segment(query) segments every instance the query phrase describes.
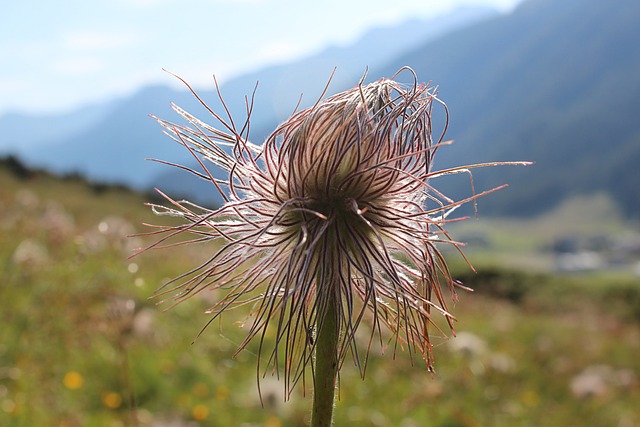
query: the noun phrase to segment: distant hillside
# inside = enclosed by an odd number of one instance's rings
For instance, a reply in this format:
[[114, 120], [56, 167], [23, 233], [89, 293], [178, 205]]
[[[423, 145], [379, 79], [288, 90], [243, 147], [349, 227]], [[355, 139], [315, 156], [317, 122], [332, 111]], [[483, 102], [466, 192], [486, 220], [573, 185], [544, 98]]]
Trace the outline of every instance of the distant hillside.
[[146, 187], [151, 176], [160, 173], [163, 169], [160, 165], [144, 160], [159, 153], [167, 158], [184, 158], [185, 152], [159, 132], [157, 123], [149, 117], [152, 105], [159, 116], [172, 114], [169, 104], [170, 99], [187, 106], [185, 108], [196, 109], [197, 101], [187, 94], [160, 86], [151, 86], [142, 89], [130, 97], [120, 102], [94, 125], [79, 132], [59, 137], [25, 156], [25, 160], [29, 165], [43, 166], [58, 173], [78, 172], [94, 180], [123, 183], [139, 188]]
[[491, 196], [491, 202], [482, 205], [483, 213], [531, 215], [547, 210], [569, 195], [605, 191], [611, 194], [628, 215], [638, 217], [640, 213], [640, 75], [640, 3], [634, 0], [621, 0], [614, 4], [597, 0], [528, 0], [508, 16], [495, 18], [448, 35], [401, 56], [373, 73], [373, 77], [391, 74], [402, 65], [411, 65], [422, 79], [433, 79], [452, 113], [449, 137], [457, 140], [453, 146], [438, 152], [443, 165], [495, 160], [532, 160], [538, 163], [531, 168], [498, 168], [476, 173], [477, 182], [483, 188], [503, 182], [512, 184], [509, 190]]
[[116, 102], [108, 102], [100, 104], [86, 106], [77, 110], [55, 114], [27, 115], [16, 113], [10, 113], [0, 116], [0, 152], [23, 155], [49, 144], [59, 138], [66, 138], [74, 134], [79, 133], [94, 126], [114, 108]]
[[[229, 81], [222, 86], [223, 95], [236, 122], [245, 117], [245, 95], [250, 95], [259, 80], [250, 138], [259, 143], [291, 112], [301, 92], [305, 94], [301, 106], [309, 105], [320, 94], [334, 65], [340, 65], [328, 93], [340, 91], [357, 83], [366, 64], [370, 65], [369, 80], [392, 75], [402, 66], [410, 65], [422, 80], [433, 81], [451, 113], [448, 137], [457, 141], [438, 152], [437, 167], [498, 160], [532, 160], [537, 165], [526, 168], [493, 168], [477, 171], [474, 176], [477, 191], [507, 182], [511, 187], [480, 203], [481, 214], [530, 216], [548, 211], [567, 197], [597, 192], [610, 194], [628, 217], [640, 217], [640, 121], [640, 26], [640, 3], [633, 0], [621, 0], [613, 4], [596, 0], [527, 0], [506, 17], [481, 11], [462, 22], [445, 21], [439, 38], [430, 32], [439, 22], [410, 22], [395, 28], [377, 30], [352, 46], [334, 47], [307, 59], [270, 68]], [[60, 171], [79, 170], [94, 179], [123, 182], [140, 187], [156, 185], [171, 192], [215, 202], [213, 189], [203, 181], [197, 181], [184, 172], [142, 160], [148, 156], [176, 162], [192, 162], [187, 152], [164, 136], [148, 114], [179, 121], [168, 105], [170, 100], [208, 121], [209, 116], [187, 92], [152, 86], [117, 104], [99, 119], [91, 117], [79, 120], [70, 136], [52, 126], [51, 139], [44, 141], [41, 132], [35, 148], [24, 154], [25, 161]], [[469, 195], [469, 178], [460, 176], [433, 184], [454, 198]], [[23, 122], [12, 135], [19, 140], [32, 129], [42, 129], [43, 121]], [[213, 90], [198, 91], [213, 108], [223, 112]], [[6, 123], [0, 119], [0, 138], [8, 138]]]
[[[147, 116], [153, 114], [162, 118], [180, 120], [169, 108], [169, 103], [173, 102], [194, 113], [204, 117], [209, 115], [186, 90], [176, 91], [164, 87], [154, 86], [144, 88], [128, 98], [109, 103], [109, 108], [97, 106], [55, 116], [35, 117], [14, 114], [0, 118], [0, 152], [17, 154], [30, 165], [46, 167], [55, 171], [65, 173], [77, 171], [93, 179], [104, 181], [121, 182], [140, 188], [159, 183], [166, 189], [181, 193], [189, 193], [194, 184], [181, 174], [143, 159], [150, 157], [177, 162], [193, 161], [186, 151], [162, 135], [161, 128]], [[268, 68], [232, 79], [221, 86], [224, 98], [235, 120], [242, 121], [246, 115], [245, 96], [250, 95], [259, 81], [252, 120], [252, 139], [259, 142], [282, 120], [290, 114], [303, 92], [303, 105], [310, 105], [320, 95], [333, 69], [338, 67], [333, 86], [349, 85], [358, 80], [367, 66], [379, 66], [394, 57], [444, 33], [497, 14], [493, 9], [471, 7], [461, 9], [450, 15], [427, 21], [413, 20], [391, 27], [371, 30], [352, 45], [331, 47], [301, 60]], [[214, 91], [212, 82], [208, 89], [197, 88], [200, 95], [216, 110], [223, 111]], [[170, 176], [166, 179], [156, 178], [166, 173]]]
[[[501, 160], [528, 160], [537, 162], [535, 166], [526, 168], [503, 167], [478, 170], [473, 174], [477, 191], [505, 183], [511, 186], [479, 204], [482, 215], [533, 216], [549, 210], [568, 197], [599, 192], [609, 193], [628, 217], [640, 217], [640, 167], [640, 42], [640, 3], [630, 0], [617, 1], [616, 6], [597, 0], [527, 0], [511, 14], [481, 21], [426, 43], [377, 68], [370, 69], [369, 80], [392, 75], [403, 66], [410, 65], [422, 80], [433, 81], [439, 88], [439, 94], [449, 107], [451, 121], [447, 137], [456, 141], [453, 145], [438, 151], [437, 167]], [[468, 176], [446, 177], [434, 184], [448, 195], [458, 198], [471, 194]], [[338, 81], [331, 88], [335, 91], [357, 83], [357, 75], [347, 84]], [[176, 181], [177, 175], [170, 171], [162, 180], [168, 184]], [[253, 128], [261, 135], [259, 126]], [[197, 193], [208, 194], [205, 189]]]

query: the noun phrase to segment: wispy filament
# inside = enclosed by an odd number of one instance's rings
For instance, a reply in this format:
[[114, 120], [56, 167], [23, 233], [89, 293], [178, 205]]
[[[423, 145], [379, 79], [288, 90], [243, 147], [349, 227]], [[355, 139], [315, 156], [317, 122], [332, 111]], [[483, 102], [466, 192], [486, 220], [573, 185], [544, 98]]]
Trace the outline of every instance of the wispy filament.
[[[222, 291], [220, 299], [208, 310], [213, 320], [229, 309], [249, 303], [254, 308], [247, 336], [239, 350], [255, 338], [260, 342], [259, 372], [270, 369], [283, 375], [287, 394], [304, 375], [314, 350], [313, 330], [321, 323], [330, 294], [337, 298], [340, 327], [339, 364], [351, 353], [363, 376], [369, 351], [376, 336], [383, 343], [382, 324], [392, 333], [391, 348], [403, 348], [424, 358], [429, 369], [434, 366], [430, 332], [434, 310], [444, 317], [453, 332], [453, 319], [440, 286], [445, 283], [455, 298], [454, 284], [435, 243], [443, 241], [456, 245], [443, 230], [447, 212], [459, 205], [430, 187], [429, 179], [440, 174], [468, 170], [463, 168], [432, 172], [432, 160], [438, 148], [447, 143], [432, 138], [432, 116], [433, 105], [441, 105], [434, 88], [416, 82], [408, 87], [388, 78], [369, 84], [359, 86], [317, 102], [313, 107], [298, 111], [276, 129], [260, 147], [243, 137], [249, 128], [249, 118], [239, 131], [231, 119], [226, 121], [209, 109], [224, 130], [208, 125], [175, 105], [173, 109], [189, 123], [190, 128], [158, 119], [172, 138], [189, 149], [199, 162], [204, 172], [191, 171], [212, 184], [225, 200], [224, 206], [214, 210], [166, 197], [170, 206], [152, 206], [160, 213], [177, 216], [185, 220], [184, 226], [156, 226], [160, 246], [170, 237], [186, 233], [196, 236], [189, 242], [205, 242], [220, 238], [225, 243], [213, 245], [210, 259], [167, 284], [159, 293], [179, 302], [205, 289]], [[366, 319], [372, 326], [366, 349], [359, 348], [358, 327]], [[228, 173], [228, 180], [215, 180], [204, 164], [209, 162]], [[275, 335], [275, 343], [267, 348], [268, 330]]]

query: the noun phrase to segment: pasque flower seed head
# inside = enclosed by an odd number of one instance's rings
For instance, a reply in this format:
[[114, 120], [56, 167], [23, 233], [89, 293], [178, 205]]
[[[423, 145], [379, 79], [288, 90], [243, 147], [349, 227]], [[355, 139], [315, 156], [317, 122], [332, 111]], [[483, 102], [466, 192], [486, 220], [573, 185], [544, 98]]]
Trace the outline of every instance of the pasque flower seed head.
[[[433, 361], [431, 341], [432, 312], [439, 312], [452, 328], [453, 316], [449, 313], [440, 284], [446, 284], [455, 298], [454, 283], [435, 244], [444, 241], [455, 244], [442, 229], [448, 213], [462, 203], [449, 200], [430, 185], [431, 177], [468, 170], [463, 168], [432, 172], [432, 158], [444, 141], [432, 139], [432, 108], [445, 106], [436, 96], [435, 88], [424, 84], [404, 85], [392, 79], [383, 79], [333, 95], [293, 114], [259, 146], [248, 142], [249, 117], [240, 130], [230, 117], [226, 120], [210, 109], [221, 129], [208, 125], [175, 105], [174, 109], [190, 124], [186, 127], [158, 119], [171, 137], [188, 148], [201, 164], [202, 171], [190, 171], [211, 182], [226, 202], [214, 210], [166, 197], [170, 206], [152, 205], [156, 212], [183, 218], [182, 226], [156, 226], [161, 239], [150, 247], [158, 247], [170, 237], [185, 233], [195, 236], [189, 242], [220, 240], [207, 261], [168, 283], [160, 293], [179, 302], [202, 290], [219, 290], [221, 296], [210, 309], [212, 320], [233, 307], [250, 304], [253, 309], [247, 336], [240, 349], [256, 337], [260, 343], [259, 373], [261, 362], [279, 373], [282, 368], [287, 391], [302, 377], [313, 356], [314, 332], [321, 326], [329, 299], [337, 300], [339, 330], [338, 358], [340, 365], [350, 352], [363, 373], [373, 338], [383, 341], [383, 326], [390, 330], [393, 351], [400, 347], [422, 355], [431, 370]], [[355, 333], [363, 319], [371, 323], [369, 344], [361, 350]], [[227, 172], [228, 178], [221, 181], [208, 172], [206, 161]], [[267, 331], [275, 335], [275, 343], [267, 347]]]

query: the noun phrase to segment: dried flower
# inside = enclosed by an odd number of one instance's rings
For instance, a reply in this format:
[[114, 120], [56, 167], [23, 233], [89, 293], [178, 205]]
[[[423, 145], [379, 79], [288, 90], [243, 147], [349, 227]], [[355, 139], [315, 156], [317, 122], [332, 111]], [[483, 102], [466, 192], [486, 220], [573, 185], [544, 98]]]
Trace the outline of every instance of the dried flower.
[[[287, 396], [310, 364], [315, 344], [313, 332], [321, 329], [329, 301], [336, 301], [339, 331], [338, 364], [350, 353], [363, 374], [372, 341], [378, 337], [382, 344], [382, 323], [391, 331], [393, 352], [400, 346], [423, 356], [429, 369], [434, 365], [429, 330], [432, 324], [432, 310], [442, 314], [453, 331], [454, 318], [448, 309], [439, 282], [447, 284], [455, 300], [455, 285], [435, 244], [445, 241], [456, 245], [442, 229], [448, 214], [465, 201], [453, 202], [429, 185], [431, 177], [468, 170], [463, 168], [432, 172], [432, 159], [437, 149], [447, 142], [432, 139], [431, 115], [434, 104], [445, 105], [437, 98], [435, 88], [422, 84], [404, 85], [388, 78], [319, 100], [313, 107], [296, 112], [275, 130], [261, 146], [248, 142], [249, 117], [240, 130], [236, 128], [230, 116], [227, 122], [201, 102], [221, 124], [224, 130], [208, 125], [176, 106], [172, 108], [190, 124], [190, 128], [158, 119], [173, 139], [187, 147], [200, 163], [204, 172], [190, 171], [212, 183], [226, 202], [219, 209], [209, 209], [165, 196], [172, 206], [152, 205], [155, 212], [184, 218], [184, 225], [159, 227], [155, 233], [166, 234], [150, 247], [158, 247], [170, 237], [187, 232], [195, 237], [188, 242], [225, 241], [206, 262], [173, 280], [162, 292], [178, 302], [206, 289], [222, 290], [223, 295], [210, 309], [212, 320], [231, 308], [247, 304], [254, 306], [248, 335], [239, 350], [256, 337], [259, 341], [262, 361], [277, 372], [283, 367]], [[360, 349], [354, 336], [363, 318], [373, 323], [368, 348]], [[228, 172], [228, 180], [215, 179], [203, 162], [208, 161]], [[276, 344], [265, 350], [265, 333], [274, 327]], [[248, 117], [253, 105], [247, 101]]]

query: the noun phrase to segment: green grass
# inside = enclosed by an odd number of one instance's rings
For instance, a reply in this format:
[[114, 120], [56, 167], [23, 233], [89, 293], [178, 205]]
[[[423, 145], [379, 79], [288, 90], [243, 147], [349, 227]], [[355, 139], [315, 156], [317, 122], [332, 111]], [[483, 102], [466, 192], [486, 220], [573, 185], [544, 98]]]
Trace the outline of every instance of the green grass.
[[[22, 181], [0, 169], [0, 261], [3, 273], [0, 289], [0, 426], [150, 426], [167, 425], [236, 426], [295, 426], [308, 424], [311, 401], [311, 377], [307, 377], [306, 397], [301, 386], [289, 402], [283, 402], [283, 385], [269, 375], [262, 381], [263, 407], [256, 390], [257, 341], [235, 357], [234, 352], [244, 337], [243, 312], [231, 312], [210, 327], [195, 344], [191, 342], [209, 318], [203, 313], [216, 295], [192, 299], [166, 312], [149, 298], [158, 285], [200, 261], [214, 248], [203, 246], [147, 253], [134, 259], [127, 258], [136, 242], [122, 235], [145, 230], [140, 223], [157, 221], [143, 204], [145, 197], [117, 188], [96, 188], [77, 180], [62, 180], [39, 174]], [[460, 291], [460, 300], [453, 308], [459, 338], [435, 337], [436, 375], [426, 373], [422, 360], [398, 349], [394, 357], [393, 345], [372, 349], [365, 380], [361, 381], [357, 369], [348, 360], [340, 376], [340, 399], [335, 410], [336, 425], [391, 426], [494, 426], [639, 425], [640, 377], [640, 285], [631, 278], [607, 276], [559, 277], [490, 265], [489, 258], [474, 275], [454, 261], [454, 275], [477, 290], [472, 294]], [[596, 396], [577, 397], [570, 386], [585, 369], [606, 364], [610, 372]], [[455, 351], [453, 344], [466, 342], [470, 335], [483, 345]], [[365, 344], [368, 336], [364, 328], [359, 339]], [[527, 247], [514, 236], [514, 245]]]

